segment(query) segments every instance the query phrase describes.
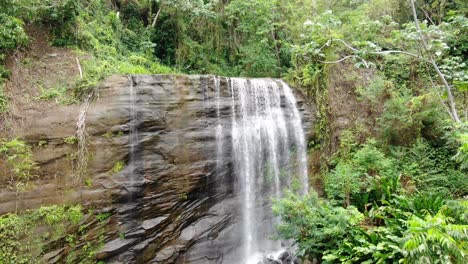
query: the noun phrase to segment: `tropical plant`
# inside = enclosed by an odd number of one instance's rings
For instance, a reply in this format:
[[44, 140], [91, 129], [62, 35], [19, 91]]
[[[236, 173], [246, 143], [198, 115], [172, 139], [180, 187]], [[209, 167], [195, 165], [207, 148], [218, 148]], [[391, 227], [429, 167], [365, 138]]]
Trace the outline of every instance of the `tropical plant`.
[[363, 215], [357, 211], [356, 207], [350, 206], [346, 209], [341, 207], [333, 207], [324, 201], [320, 200], [315, 192], [313, 192], [303, 197], [296, 195], [291, 192], [287, 192], [284, 199], [274, 201], [273, 212], [281, 218], [282, 222], [277, 227], [280, 238], [287, 239], [293, 239], [298, 246], [298, 255], [311, 258], [321, 258], [324, 252], [328, 249], [338, 247], [346, 237], [352, 237], [357, 233], [361, 231], [358, 225], [363, 219]]
[[26, 142], [16, 138], [12, 140], [0, 140], [0, 155], [6, 158], [8, 164], [11, 169], [11, 175], [10, 179], [13, 183], [14, 180], [23, 181], [27, 181], [32, 175], [32, 171], [36, 169], [36, 163], [33, 161], [32, 156], [31, 148]]
[[407, 222], [408, 228], [406, 240], [403, 246], [403, 254], [405, 257], [403, 263], [464, 263], [468, 262], [468, 225], [463, 225], [451, 224], [452, 220], [441, 213], [432, 216], [428, 214], [423, 218], [414, 216]]

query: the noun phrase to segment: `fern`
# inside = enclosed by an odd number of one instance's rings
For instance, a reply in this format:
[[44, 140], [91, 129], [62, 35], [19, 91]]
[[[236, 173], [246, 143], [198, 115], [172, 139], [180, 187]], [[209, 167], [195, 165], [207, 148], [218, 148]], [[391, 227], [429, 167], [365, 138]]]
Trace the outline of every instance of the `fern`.
[[468, 263], [468, 246], [467, 242], [468, 236], [468, 225], [460, 225], [450, 224], [453, 219], [439, 212], [434, 216], [427, 214], [423, 219], [416, 216], [407, 221], [408, 228], [407, 235], [407, 239], [403, 246], [403, 253], [405, 257], [403, 263]]

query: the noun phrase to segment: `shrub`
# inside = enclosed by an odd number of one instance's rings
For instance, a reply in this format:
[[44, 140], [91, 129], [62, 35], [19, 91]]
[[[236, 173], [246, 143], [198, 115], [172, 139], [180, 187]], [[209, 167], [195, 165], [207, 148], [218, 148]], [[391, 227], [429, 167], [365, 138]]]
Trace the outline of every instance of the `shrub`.
[[361, 180], [361, 176], [350, 163], [340, 162], [335, 168], [334, 170], [326, 175], [325, 186], [325, 190], [329, 198], [335, 199], [339, 198], [343, 201], [343, 205], [348, 206], [351, 204], [351, 195], [359, 193], [365, 184], [365, 180]]
[[46, 245], [54, 240], [62, 238], [67, 234], [71, 232], [69, 227], [77, 225], [83, 219], [83, 213], [80, 205], [70, 206], [62, 206], [54, 205], [32, 210], [28, 210], [20, 214], [12, 213], [0, 216], [0, 263], [35, 263]]
[[28, 37], [23, 28], [24, 24], [22, 20], [4, 13], [0, 13], [0, 75], [0, 113], [7, 111], [7, 99], [3, 92], [3, 85], [4, 79], [9, 77], [10, 73], [9, 69], [3, 65], [5, 60], [6, 52], [15, 49], [20, 46], [28, 44]]
[[410, 145], [414, 143], [416, 139], [422, 137], [431, 140], [439, 140], [443, 135], [443, 112], [440, 108], [439, 104], [433, 96], [429, 94], [414, 97], [408, 94], [403, 94], [390, 99], [385, 103], [385, 110], [379, 119], [379, 126], [382, 137], [385, 142], [390, 145]]
[[7, 163], [12, 171], [11, 180], [27, 181], [32, 175], [31, 172], [37, 168], [35, 163], [32, 158], [31, 147], [25, 142], [17, 138], [9, 141], [5, 140], [0, 140], [0, 155], [6, 158]]
[[358, 225], [363, 219], [363, 215], [357, 211], [355, 207], [351, 206], [347, 208], [338, 207], [334, 207], [319, 199], [316, 193], [311, 193], [303, 197], [296, 195], [291, 192], [287, 192], [284, 199], [274, 201], [273, 210], [274, 214], [280, 217], [282, 221], [277, 227], [280, 238], [287, 239], [293, 239], [298, 246], [298, 252], [300, 256], [308, 257], [311, 259], [315, 257], [321, 258], [324, 251], [331, 248], [338, 248], [344, 238], [351, 237], [361, 231]]
[[124, 169], [125, 165], [124, 161], [118, 160], [120, 161], [115, 162], [111, 170], [112, 173], [116, 173], [120, 172]]
[[416, 186], [419, 191], [426, 194], [434, 193], [438, 193], [444, 196], [454, 196], [459, 197], [465, 195], [468, 189], [468, 183], [466, 180], [466, 173], [462, 170], [458, 168], [457, 164], [452, 158], [456, 152], [456, 148], [449, 143], [445, 143], [441, 145], [431, 145], [427, 140], [419, 139], [411, 146], [407, 148], [393, 148], [392, 155], [396, 157], [401, 157], [397, 161], [398, 168], [405, 177], [409, 177]]
[[459, 136], [460, 146], [457, 153], [454, 157], [454, 158], [460, 165], [462, 170], [468, 170], [468, 133], [461, 133]]
[[[1, 82], [1, 76], [0, 78], [0, 114], [6, 111], [7, 111], [8, 107], [8, 100], [5, 94], [4, 93], [3, 88], [3, 84]], [[1, 65], [0, 67], [1, 68]], [[1, 69], [0, 70], [1, 72]]]
[[376, 147], [377, 141], [370, 139], [353, 153], [348, 153], [349, 157], [344, 157], [332, 171], [326, 175], [325, 189], [329, 198], [336, 199], [343, 199], [346, 206], [350, 205], [352, 200], [358, 203], [353, 203], [362, 211], [367, 204], [390, 197], [392, 193], [397, 192], [400, 186], [396, 171], [394, 169], [394, 162], [392, 158], [388, 157]]
[[2, 26], [0, 29], [0, 53], [17, 48], [19, 46], [28, 44], [28, 37], [24, 30], [23, 25], [24, 27], [24, 22], [17, 18], [0, 12], [0, 23]]
[[461, 225], [451, 224], [451, 219], [440, 213], [438, 213], [432, 217], [429, 213], [423, 218], [414, 216], [407, 222], [408, 228], [406, 240], [403, 246], [403, 253], [405, 257], [403, 263], [468, 263], [468, 225]]

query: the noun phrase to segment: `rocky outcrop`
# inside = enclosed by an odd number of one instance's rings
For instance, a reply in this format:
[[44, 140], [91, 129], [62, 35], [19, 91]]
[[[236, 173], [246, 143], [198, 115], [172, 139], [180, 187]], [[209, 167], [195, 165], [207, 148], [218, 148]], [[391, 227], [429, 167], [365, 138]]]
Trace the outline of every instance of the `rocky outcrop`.
[[[83, 174], [76, 173], [76, 157], [77, 145], [69, 138], [75, 135], [79, 107], [71, 106], [54, 109], [28, 120], [25, 125], [26, 129], [18, 136], [25, 139], [33, 146], [34, 156], [40, 168], [30, 190], [24, 191], [20, 196], [4, 187], [0, 193], [0, 213], [55, 203], [81, 203], [98, 211], [112, 213], [103, 246], [95, 256], [100, 260], [104, 260], [108, 263], [238, 263], [239, 233], [234, 231], [240, 216], [239, 205], [235, 193], [236, 179], [233, 172], [231, 159], [224, 158], [221, 165], [217, 165], [215, 128], [218, 122], [216, 96], [213, 76], [157, 75], [115, 76], [107, 79], [100, 88], [98, 98], [92, 102], [86, 116], [87, 167]], [[231, 97], [226, 78], [220, 78], [219, 120], [225, 128], [225, 138], [230, 139], [231, 107]], [[310, 131], [313, 121], [312, 108], [297, 94], [298, 102], [306, 131]], [[49, 255], [49, 262], [60, 262], [63, 250], [55, 249], [56, 254]], [[223, 155], [229, 157], [231, 153], [231, 140], [224, 140]]]
[[341, 65], [331, 65], [328, 69], [328, 75], [326, 81], [328, 97], [327, 100], [327, 107], [329, 131], [330, 140], [328, 154], [331, 155], [338, 150], [342, 133], [346, 130], [352, 129], [356, 130], [355, 135], [357, 139], [361, 142], [370, 136], [364, 133], [372, 134], [375, 130], [377, 126], [376, 121], [383, 110], [383, 103], [377, 106], [372, 107], [369, 101], [360, 98], [357, 92], [360, 87], [368, 87], [375, 77], [374, 70], [365, 68], [359, 69], [350, 64], [345, 64]]

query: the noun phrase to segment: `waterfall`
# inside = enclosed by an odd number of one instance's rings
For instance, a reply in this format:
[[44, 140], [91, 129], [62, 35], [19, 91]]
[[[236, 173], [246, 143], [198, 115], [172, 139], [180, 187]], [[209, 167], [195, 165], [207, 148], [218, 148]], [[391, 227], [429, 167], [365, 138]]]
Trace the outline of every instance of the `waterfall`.
[[77, 171], [75, 181], [79, 183], [82, 179], [82, 177], [86, 171], [87, 167], [88, 159], [88, 154], [86, 138], [86, 116], [89, 109], [90, 105], [94, 98], [94, 91], [91, 91], [88, 95], [80, 108], [80, 112], [76, 124], [76, 133], [78, 141], [77, 164]]
[[216, 116], [217, 120], [216, 131], [215, 133], [217, 146], [216, 147], [216, 157], [217, 165], [216, 170], [218, 174], [221, 171], [223, 162], [223, 154], [224, 156], [223, 150], [224, 138], [223, 131], [223, 127], [221, 123], [220, 106], [221, 97], [220, 94], [220, 79], [217, 75], [214, 78], [215, 91], [216, 103]]
[[[281, 242], [269, 239], [274, 233], [274, 225], [276, 221], [271, 212], [271, 198], [281, 198], [283, 189], [299, 185], [298, 192], [305, 193], [308, 189], [306, 158], [306, 149], [300, 114], [292, 91], [284, 82], [268, 79], [254, 79], [232, 78], [228, 80], [231, 94], [232, 141], [234, 172], [239, 183], [238, 194], [242, 210], [241, 224], [242, 232], [242, 247], [244, 263], [258, 263], [258, 256], [281, 249]], [[214, 83], [218, 90], [219, 83]]]

